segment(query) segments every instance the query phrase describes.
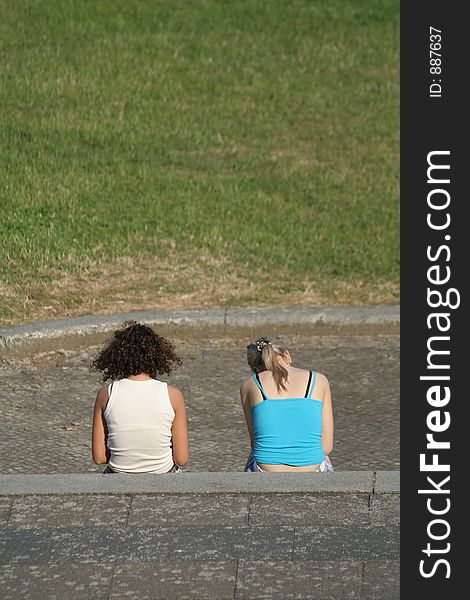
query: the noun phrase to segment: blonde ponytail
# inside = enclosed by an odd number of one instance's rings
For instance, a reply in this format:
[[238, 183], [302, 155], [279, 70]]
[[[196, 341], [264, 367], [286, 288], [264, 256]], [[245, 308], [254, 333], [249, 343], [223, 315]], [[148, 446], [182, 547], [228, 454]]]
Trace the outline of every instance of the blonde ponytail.
[[261, 337], [247, 346], [247, 357], [248, 363], [254, 373], [258, 373], [267, 370], [271, 371], [277, 388], [278, 392], [286, 390], [286, 383], [288, 376], [288, 370], [279, 363], [279, 358], [284, 358], [287, 350], [283, 345], [273, 342], [271, 338], [267, 337]]

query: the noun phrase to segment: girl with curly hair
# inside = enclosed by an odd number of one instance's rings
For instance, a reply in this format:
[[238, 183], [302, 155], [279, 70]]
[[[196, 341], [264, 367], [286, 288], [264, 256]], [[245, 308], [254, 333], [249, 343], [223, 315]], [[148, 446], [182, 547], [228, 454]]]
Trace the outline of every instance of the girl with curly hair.
[[92, 457], [96, 464], [109, 464], [104, 473], [156, 473], [179, 472], [188, 461], [189, 451], [185, 402], [181, 391], [158, 379], [158, 375], [170, 373], [174, 365], [181, 365], [181, 360], [177, 355], [171, 342], [155, 333], [150, 327], [131, 320], [123, 328], [115, 332], [112, 341], [101, 351], [90, 367], [103, 373], [103, 381], [112, 380], [110, 384], [101, 388], [97, 395], [94, 409], [92, 433]]
[[270, 472], [289, 471], [334, 471], [328, 456], [333, 448], [333, 417], [330, 388], [327, 377], [315, 371], [310, 371], [292, 366], [292, 359], [289, 351], [283, 343], [278, 343], [269, 337], [262, 337], [247, 345], [247, 361], [253, 373], [252, 377], [243, 382], [240, 390], [241, 399], [251, 443], [251, 453], [245, 467], [245, 471], [266, 471]]

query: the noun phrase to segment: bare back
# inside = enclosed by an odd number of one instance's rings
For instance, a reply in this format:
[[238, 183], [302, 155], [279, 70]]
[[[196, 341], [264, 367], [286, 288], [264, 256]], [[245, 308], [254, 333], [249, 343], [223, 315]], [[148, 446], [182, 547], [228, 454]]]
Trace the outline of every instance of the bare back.
[[[305, 396], [310, 375], [310, 371], [293, 367], [289, 367], [285, 390], [278, 390], [271, 371], [264, 371], [259, 374], [259, 378], [267, 397], [274, 399], [289, 398], [301, 398]], [[255, 405], [263, 399], [258, 388], [251, 377], [247, 382], [248, 393], [251, 406]], [[314, 397], [319, 400], [323, 401], [327, 386], [327, 379], [322, 375], [318, 373], [314, 391]]]

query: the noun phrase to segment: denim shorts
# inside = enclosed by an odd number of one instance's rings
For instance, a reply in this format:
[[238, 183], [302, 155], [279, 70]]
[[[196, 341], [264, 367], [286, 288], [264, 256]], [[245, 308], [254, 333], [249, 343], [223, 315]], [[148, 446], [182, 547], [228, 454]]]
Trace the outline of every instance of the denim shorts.
[[[258, 464], [254, 458], [252, 454], [251, 454], [244, 468], [244, 472], [265, 472]], [[329, 458], [325, 456], [325, 458], [319, 465], [315, 472], [333, 472], [334, 470], [333, 466]]]

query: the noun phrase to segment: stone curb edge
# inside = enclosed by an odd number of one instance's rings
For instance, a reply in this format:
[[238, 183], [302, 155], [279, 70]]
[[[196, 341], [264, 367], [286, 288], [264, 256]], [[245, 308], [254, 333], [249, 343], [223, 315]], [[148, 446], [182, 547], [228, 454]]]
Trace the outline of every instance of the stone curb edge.
[[170, 311], [142, 311], [108, 315], [89, 315], [34, 323], [0, 329], [0, 350], [10, 350], [37, 342], [68, 337], [84, 337], [110, 333], [121, 326], [125, 321], [133, 319], [152, 326], [171, 326], [201, 328], [213, 327], [225, 330], [235, 327], [280, 326], [295, 326], [330, 325], [336, 326], [385, 325], [400, 325], [400, 305], [379, 305], [378, 306], [350, 307], [273, 308], [244, 308], [194, 309]]
[[206, 472], [154, 475], [149, 474], [123, 475], [81, 474], [0, 474], [0, 495], [100, 494], [204, 494], [229, 493], [252, 494], [291, 493], [342, 493], [346, 494], [369, 493], [399, 493], [400, 485], [400, 471], [342, 471], [330, 473], [260, 473]]

